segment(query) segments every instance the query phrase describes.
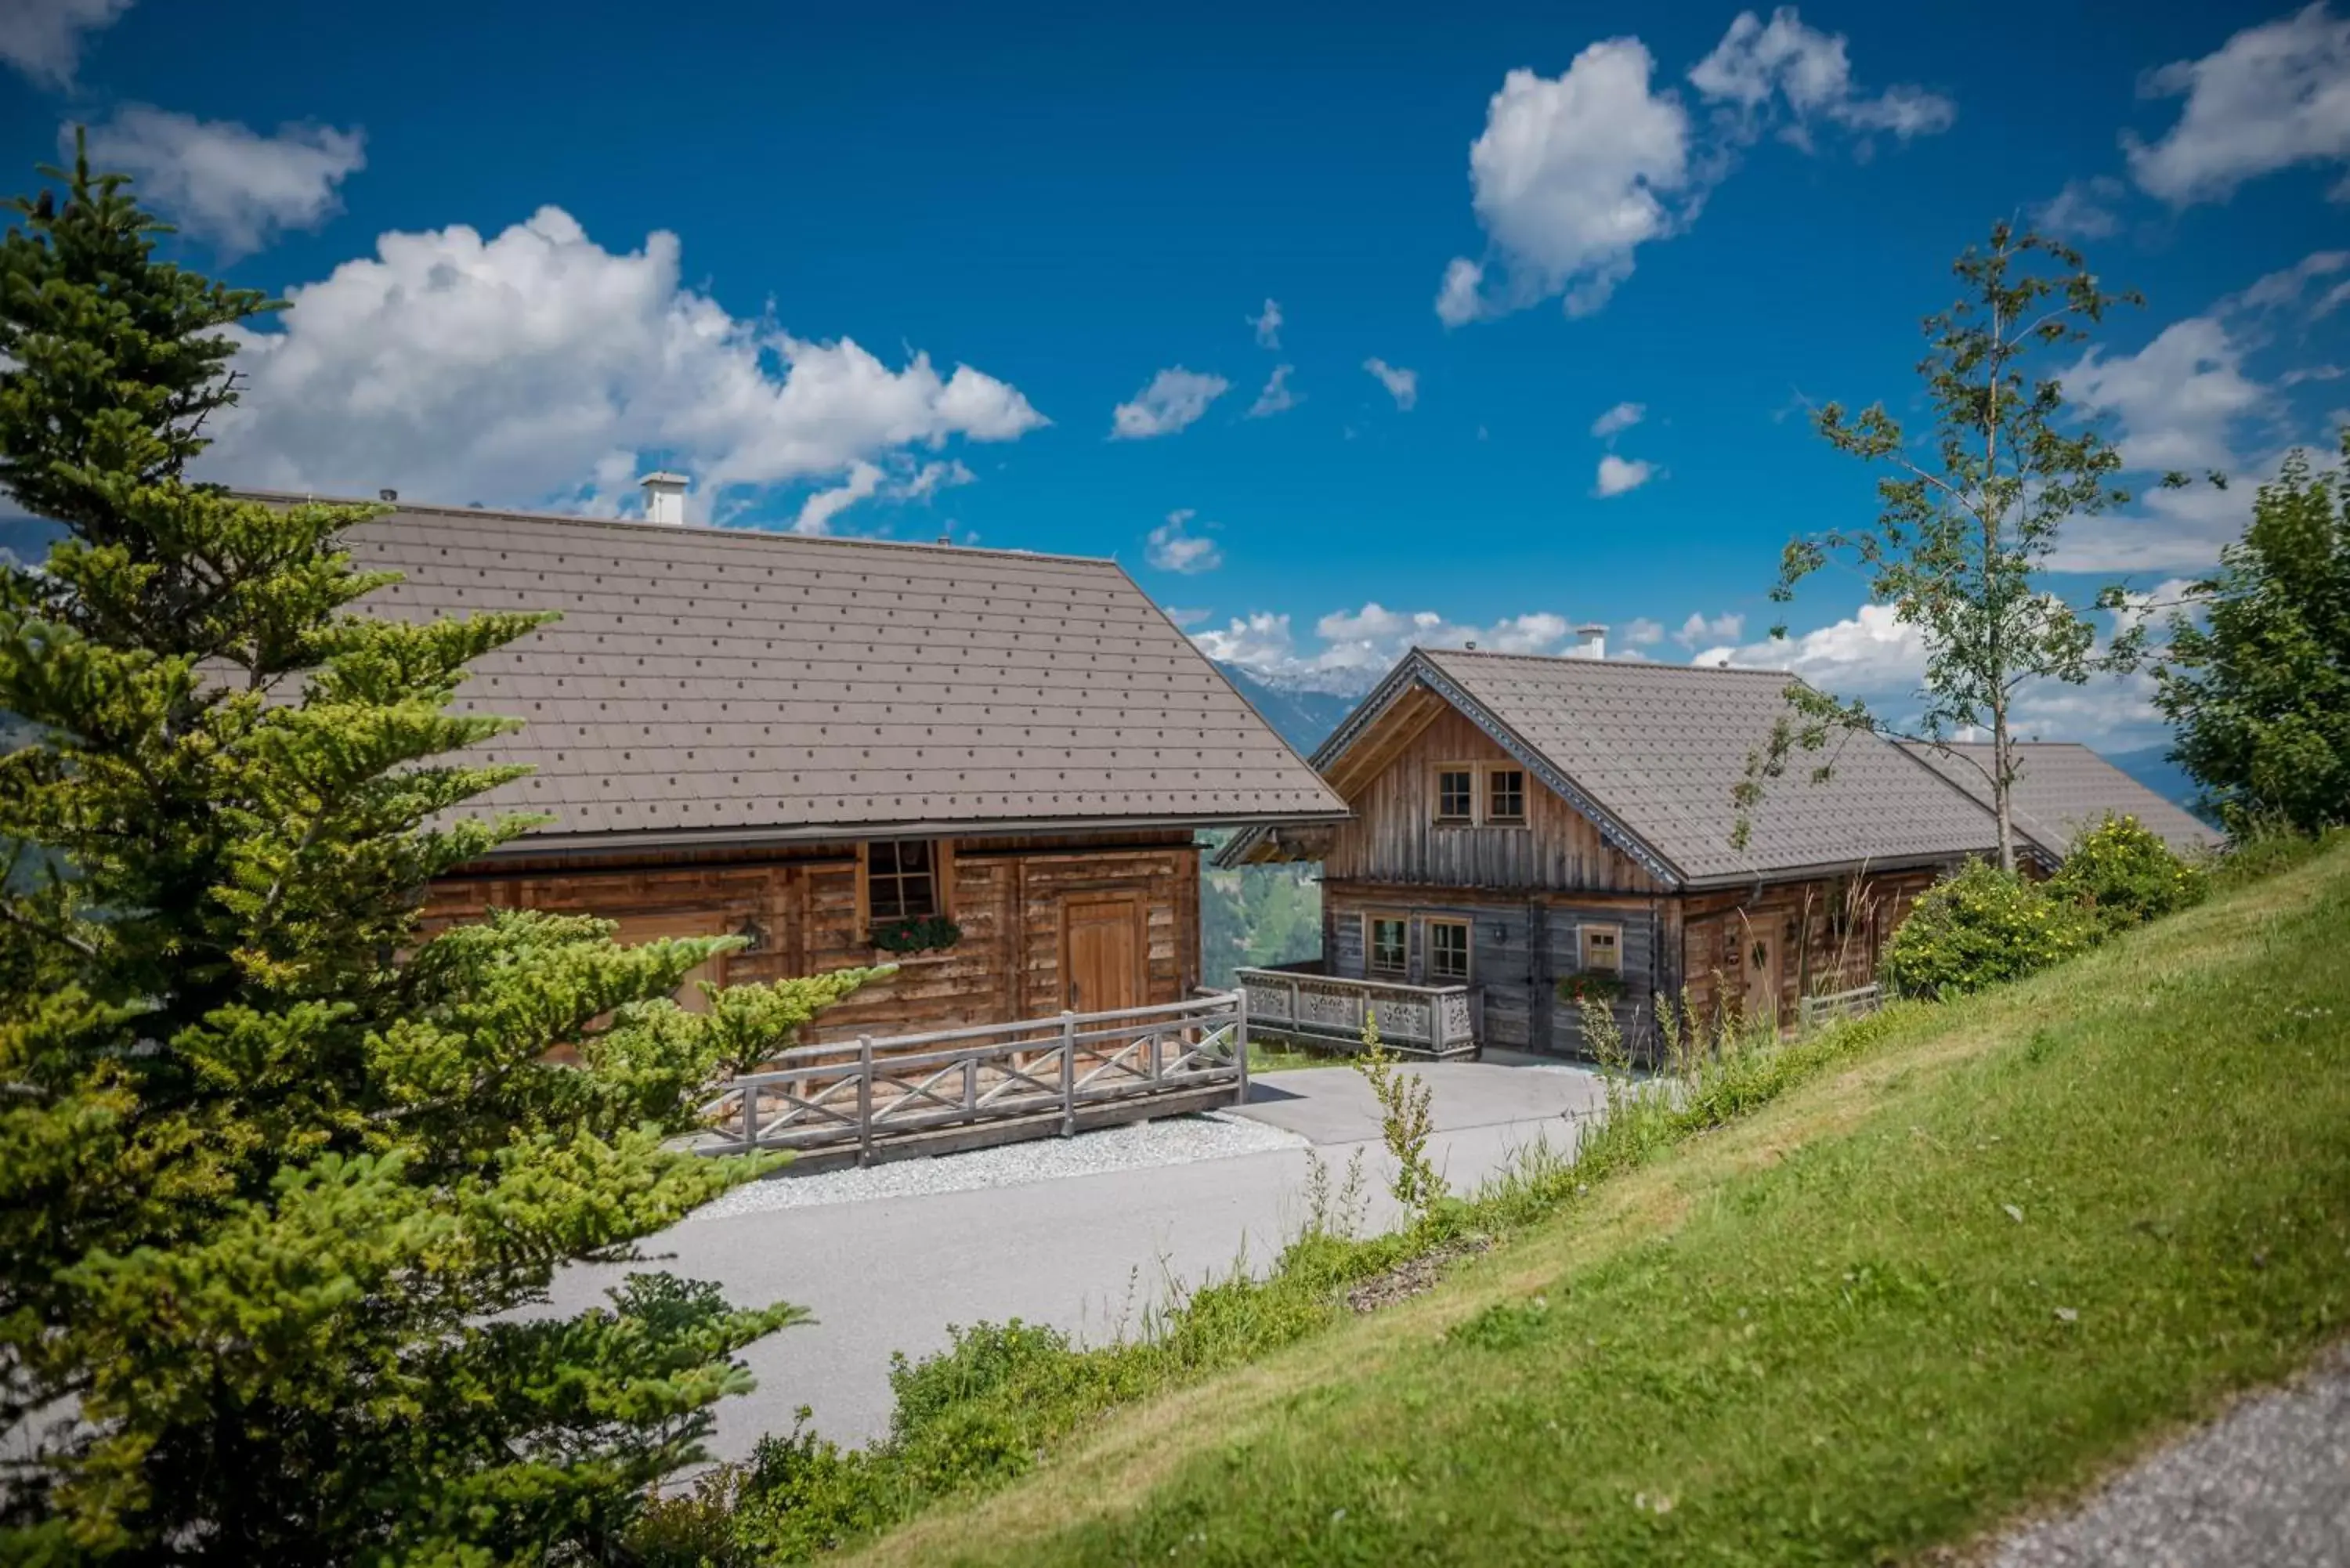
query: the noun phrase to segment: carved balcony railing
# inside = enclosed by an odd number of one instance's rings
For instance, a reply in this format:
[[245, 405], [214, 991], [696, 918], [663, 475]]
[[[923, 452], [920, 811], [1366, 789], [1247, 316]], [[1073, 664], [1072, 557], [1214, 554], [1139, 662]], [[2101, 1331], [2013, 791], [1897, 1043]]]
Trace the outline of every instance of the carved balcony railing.
[[1359, 1047], [1366, 1020], [1376, 1015], [1382, 1046], [1402, 1055], [1435, 1059], [1468, 1059], [1478, 1055], [1483, 1027], [1482, 989], [1471, 985], [1424, 986], [1345, 978], [1318, 972], [1318, 960], [1312, 968], [1304, 965], [1236, 969], [1235, 980], [1246, 1000], [1250, 1025], [1256, 1033], [1284, 1035], [1319, 1044]]

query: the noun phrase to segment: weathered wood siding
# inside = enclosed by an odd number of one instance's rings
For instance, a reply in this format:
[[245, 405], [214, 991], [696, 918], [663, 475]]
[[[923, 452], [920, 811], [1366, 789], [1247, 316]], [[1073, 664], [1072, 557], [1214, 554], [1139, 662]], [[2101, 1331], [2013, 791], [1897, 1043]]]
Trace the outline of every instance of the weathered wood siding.
[[747, 851], [670, 852], [623, 857], [529, 857], [477, 867], [444, 879], [430, 889], [424, 912], [427, 931], [501, 908], [593, 914], [620, 921], [620, 937], [676, 933], [683, 924], [728, 934], [754, 920], [765, 938], [756, 948], [723, 956], [710, 978], [733, 984], [896, 961], [899, 970], [823, 1014], [803, 1035], [804, 1044], [1007, 1022], [1058, 1012], [1064, 1005], [1059, 947], [1063, 902], [1070, 898], [1129, 892], [1142, 904], [1147, 933], [1147, 1004], [1188, 996], [1200, 973], [1199, 852], [1186, 828], [1116, 835], [956, 840], [943, 864], [946, 909], [962, 929], [962, 940], [946, 952], [894, 958], [871, 947], [862, 909], [857, 846], [841, 843]]
[[1635, 1042], [1648, 1025], [1650, 995], [1663, 979], [1657, 966], [1669, 898], [1603, 893], [1517, 895], [1472, 889], [1441, 888], [1325, 878], [1327, 972], [1348, 978], [1371, 978], [1364, 947], [1365, 916], [1404, 916], [1409, 935], [1408, 983], [1443, 983], [1428, 972], [1425, 926], [1430, 919], [1464, 919], [1471, 924], [1471, 984], [1483, 991], [1484, 1044], [1574, 1054], [1582, 1048], [1578, 1010], [1557, 998], [1558, 982], [1580, 970], [1579, 929], [1588, 921], [1618, 927], [1626, 997], [1616, 1008], [1619, 1027]]
[[1586, 889], [1647, 893], [1657, 885], [1636, 863], [1606, 843], [1591, 822], [1528, 773], [1526, 826], [1451, 826], [1435, 825], [1434, 774], [1438, 764], [1450, 762], [1515, 763], [1465, 716], [1447, 707], [1350, 799], [1357, 816], [1337, 827], [1324, 867], [1326, 878], [1478, 889]]
[[1773, 935], [1780, 950], [1776, 1012], [1782, 1024], [1795, 1019], [1801, 998], [1861, 986], [1873, 981], [1885, 946], [1916, 898], [1940, 873], [1932, 867], [1872, 876], [1826, 878], [1767, 885], [1758, 893], [1725, 892], [1693, 894], [1679, 900], [1682, 929], [1679, 978], [1700, 1017], [1744, 998], [1751, 933], [1759, 929]]

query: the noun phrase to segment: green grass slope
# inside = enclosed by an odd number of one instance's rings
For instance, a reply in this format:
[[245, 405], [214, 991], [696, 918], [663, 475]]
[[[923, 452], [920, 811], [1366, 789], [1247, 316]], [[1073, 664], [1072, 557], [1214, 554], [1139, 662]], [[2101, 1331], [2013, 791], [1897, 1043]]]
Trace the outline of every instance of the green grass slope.
[[868, 1548], [867, 1561], [928, 1563], [1826, 1563], [1914, 1558], [2066, 1496], [2241, 1388], [2285, 1376], [2350, 1324], [2350, 849], [2228, 895], [2029, 981], [1919, 1015], [1856, 1061], [1599, 1189], [1579, 1208], [1518, 1235], [1435, 1292], [1117, 1417], [996, 1497], [938, 1509]]

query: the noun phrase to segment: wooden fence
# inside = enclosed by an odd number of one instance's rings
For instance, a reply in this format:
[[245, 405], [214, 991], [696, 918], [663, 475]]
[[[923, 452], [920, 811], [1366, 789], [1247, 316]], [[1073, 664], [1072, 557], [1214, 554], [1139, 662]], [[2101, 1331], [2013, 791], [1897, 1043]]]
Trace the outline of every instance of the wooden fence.
[[762, 1070], [727, 1081], [702, 1109], [710, 1127], [695, 1147], [711, 1155], [786, 1148], [802, 1168], [941, 1153], [1205, 1109], [1245, 1099], [1248, 1004], [1237, 991], [1167, 1004], [1041, 1019], [790, 1050]]
[[1877, 983], [1841, 992], [1801, 998], [1799, 1011], [1799, 1028], [1806, 1032], [1825, 1020], [1856, 1017], [1876, 1011], [1881, 1003], [1881, 990]]

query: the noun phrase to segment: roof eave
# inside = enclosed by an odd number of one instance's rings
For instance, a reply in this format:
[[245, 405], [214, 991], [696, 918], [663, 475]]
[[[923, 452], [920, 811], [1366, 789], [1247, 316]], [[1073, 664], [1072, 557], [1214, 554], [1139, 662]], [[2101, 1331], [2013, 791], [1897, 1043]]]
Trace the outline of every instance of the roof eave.
[[1005, 818], [864, 824], [818, 824], [765, 828], [641, 829], [529, 834], [484, 853], [481, 860], [510, 859], [574, 853], [622, 853], [650, 849], [753, 847], [768, 845], [862, 841], [883, 838], [961, 837], [1188, 827], [1194, 828], [1329, 824], [1347, 820], [1350, 813], [1321, 810], [1282, 814], [1253, 813], [1039, 818]]
[[1808, 880], [1855, 873], [1898, 871], [1928, 867], [1994, 854], [1995, 846], [1988, 845], [1979, 847], [1884, 857], [1867, 857], [1802, 865], [1776, 867], [1688, 877], [1682, 888], [1689, 892], [1717, 891], [1758, 884]]

